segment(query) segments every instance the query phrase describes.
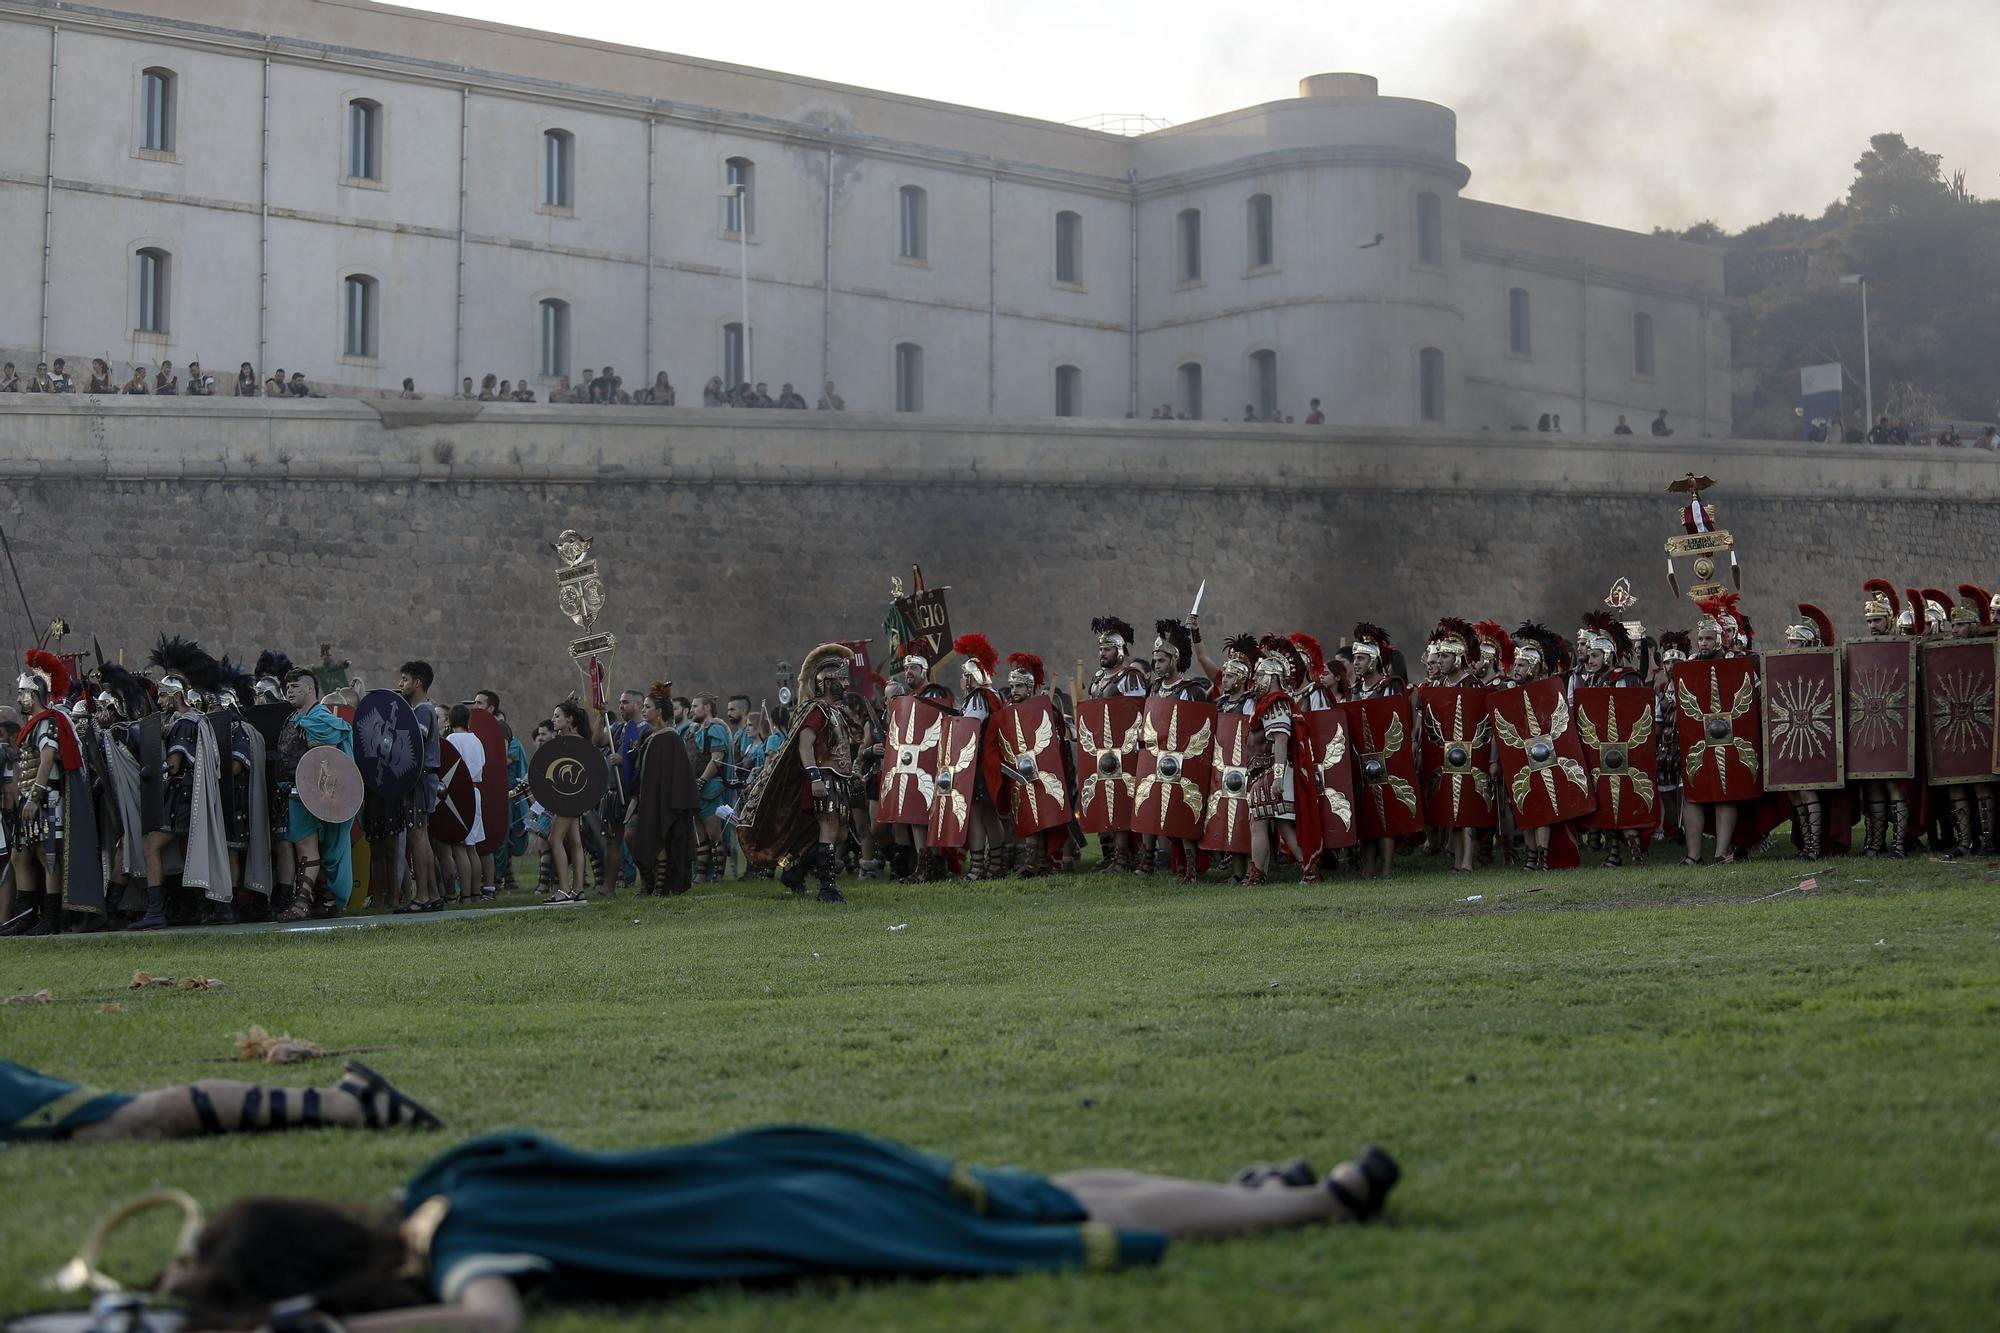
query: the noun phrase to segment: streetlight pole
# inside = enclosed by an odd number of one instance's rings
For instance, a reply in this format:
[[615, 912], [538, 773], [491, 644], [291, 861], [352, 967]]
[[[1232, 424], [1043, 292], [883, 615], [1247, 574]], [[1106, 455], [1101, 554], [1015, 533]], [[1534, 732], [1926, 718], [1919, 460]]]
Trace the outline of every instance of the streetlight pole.
[[1839, 280], [1842, 284], [1859, 285], [1861, 296], [1863, 341], [1864, 351], [1864, 383], [1866, 426], [1864, 437], [1873, 430], [1875, 423], [1872, 400], [1872, 369], [1870, 361], [1869, 328], [1865, 274], [1842, 276]]
[[[740, 263], [739, 278], [741, 345], [743, 364], [743, 383], [754, 385], [752, 340], [748, 300], [748, 263], [747, 238], [748, 234], [747, 183], [739, 182], [718, 197], [735, 202], [735, 219], [739, 242]], [[727, 390], [736, 386], [724, 386]]]

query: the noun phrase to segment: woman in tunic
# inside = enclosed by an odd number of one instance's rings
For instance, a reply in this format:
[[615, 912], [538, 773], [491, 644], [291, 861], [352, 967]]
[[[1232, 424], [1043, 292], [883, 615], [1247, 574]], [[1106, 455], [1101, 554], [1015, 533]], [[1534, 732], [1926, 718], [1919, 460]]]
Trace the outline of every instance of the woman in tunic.
[[694, 820], [700, 801], [686, 749], [671, 724], [672, 683], [656, 680], [640, 703], [640, 718], [649, 729], [642, 743], [638, 763], [638, 787], [624, 827], [624, 840], [641, 872], [643, 896], [670, 896], [687, 892], [691, 884], [695, 845]]
[[523, 1323], [518, 1285], [546, 1285], [552, 1295], [594, 1299], [671, 1294], [700, 1283], [781, 1281], [818, 1276], [935, 1278], [1148, 1265], [1159, 1262], [1171, 1237], [1220, 1237], [1326, 1221], [1374, 1219], [1400, 1175], [1392, 1158], [1372, 1147], [1320, 1180], [1304, 1161], [1246, 1168], [1228, 1185], [1178, 1180], [1121, 1171], [1086, 1171], [1050, 1178], [1019, 1170], [977, 1167], [857, 1134], [806, 1126], [764, 1128], [696, 1145], [615, 1153], [587, 1153], [527, 1132], [500, 1133], [461, 1145], [422, 1169], [405, 1190], [400, 1227], [307, 1199], [248, 1198], [226, 1208], [167, 1270], [166, 1291], [187, 1301], [193, 1328], [250, 1328], [264, 1324], [279, 1301], [298, 1311], [298, 1297], [351, 1330], [421, 1327], [511, 1333]]

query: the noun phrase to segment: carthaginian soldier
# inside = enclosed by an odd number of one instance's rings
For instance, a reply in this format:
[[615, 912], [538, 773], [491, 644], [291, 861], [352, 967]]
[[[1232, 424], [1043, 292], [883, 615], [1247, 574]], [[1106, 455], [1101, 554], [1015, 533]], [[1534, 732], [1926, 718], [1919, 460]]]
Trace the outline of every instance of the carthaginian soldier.
[[804, 893], [808, 874], [817, 877], [819, 902], [838, 903], [846, 900], [837, 886], [839, 845], [848, 829], [853, 802], [866, 799], [853, 767], [854, 749], [848, 716], [841, 704], [849, 690], [854, 651], [843, 643], [827, 643], [814, 648], [802, 662], [798, 678], [799, 707], [791, 734], [778, 756], [759, 771], [738, 834], [751, 864], [787, 861], [781, 880], [793, 893]]

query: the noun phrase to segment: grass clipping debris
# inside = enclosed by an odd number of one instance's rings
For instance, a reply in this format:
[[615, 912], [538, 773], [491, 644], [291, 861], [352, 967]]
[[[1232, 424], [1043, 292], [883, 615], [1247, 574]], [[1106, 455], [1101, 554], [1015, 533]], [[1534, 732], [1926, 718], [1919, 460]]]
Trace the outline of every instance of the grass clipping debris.
[[260, 1025], [252, 1025], [248, 1032], [236, 1034], [235, 1048], [238, 1059], [245, 1062], [262, 1062], [270, 1064], [287, 1064], [323, 1058], [329, 1053], [319, 1043], [306, 1039], [292, 1037], [289, 1033], [275, 1037]]

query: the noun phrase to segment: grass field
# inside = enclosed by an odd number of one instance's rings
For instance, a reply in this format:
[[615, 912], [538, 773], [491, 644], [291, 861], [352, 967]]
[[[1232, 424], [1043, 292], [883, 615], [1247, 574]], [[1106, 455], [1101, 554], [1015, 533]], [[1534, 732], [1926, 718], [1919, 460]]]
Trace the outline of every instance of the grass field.
[[[113, 1146], [37, 1145], [0, 1151], [0, 1312], [52, 1304], [36, 1287], [104, 1208], [140, 1188], [174, 1182], [212, 1205], [253, 1189], [381, 1201], [429, 1155], [461, 1136], [525, 1124], [591, 1147], [666, 1143], [781, 1119], [849, 1126], [976, 1161], [1056, 1171], [1095, 1164], [1219, 1179], [1244, 1163], [1304, 1152], [1323, 1170], [1369, 1139], [1389, 1147], [1406, 1169], [1385, 1223], [1174, 1247], [1158, 1271], [971, 1283], [818, 1286], [783, 1295], [720, 1290], [650, 1307], [537, 1307], [536, 1328], [697, 1329], [1992, 1328], [2000, 1305], [2000, 869], [1984, 862], [1826, 862], [1814, 891], [1783, 893], [1802, 871], [1776, 858], [1728, 868], [1455, 876], [1418, 857], [1387, 883], [1243, 888], [1087, 877], [987, 886], [854, 886], [844, 909], [791, 900], [769, 883], [711, 886], [675, 902], [623, 897], [583, 908], [305, 935], [175, 935], [0, 943], [0, 995], [51, 988], [54, 1004], [0, 1008], [0, 1053], [94, 1085], [138, 1088], [230, 1074], [231, 1036], [254, 1022], [338, 1046], [384, 1046], [366, 1058], [447, 1117], [447, 1136], [331, 1133]], [[219, 991], [127, 990], [140, 971], [221, 978]]]

